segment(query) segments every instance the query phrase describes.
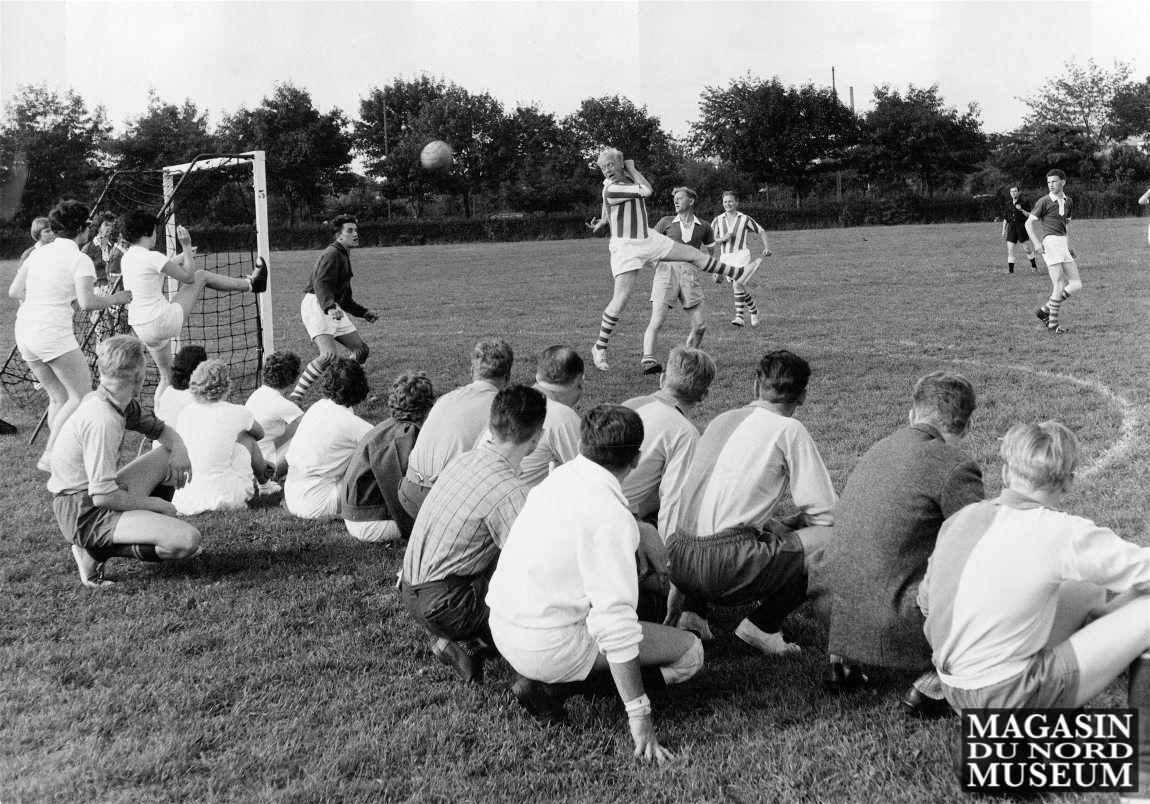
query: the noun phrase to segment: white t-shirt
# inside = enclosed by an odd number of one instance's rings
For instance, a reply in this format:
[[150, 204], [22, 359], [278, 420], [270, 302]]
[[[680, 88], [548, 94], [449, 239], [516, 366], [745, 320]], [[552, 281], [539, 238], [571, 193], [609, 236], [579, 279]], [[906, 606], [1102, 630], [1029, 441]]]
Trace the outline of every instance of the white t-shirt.
[[121, 259], [122, 282], [125, 289], [131, 291], [133, 296], [129, 309], [128, 323], [132, 326], [145, 324], [158, 318], [163, 315], [169, 303], [162, 291], [166, 277], [161, 271], [169, 259], [164, 253], [149, 250], [137, 245], [132, 245]]
[[286, 454], [289, 469], [284, 488], [284, 501], [289, 511], [302, 518], [317, 518], [336, 515], [339, 510], [339, 492], [344, 473], [361, 438], [372, 429], [372, 425], [355, 415], [353, 411], [328, 399], [320, 399], [304, 413]]
[[237, 437], [255, 424], [254, 416], [245, 407], [224, 401], [205, 403], [193, 400], [179, 415], [175, 428], [185, 444], [192, 465], [192, 477], [189, 483], [176, 491], [172, 501], [179, 513], [187, 515], [203, 511], [242, 507], [253, 494], [253, 476], [250, 463], [250, 453], [236, 442]]
[[77, 298], [76, 284], [82, 277], [89, 277], [95, 281], [96, 273], [93, 261], [81, 251], [73, 240], [58, 238], [52, 242], [34, 250], [20, 267], [27, 272], [25, 298], [17, 314], [17, 324], [66, 328], [70, 333], [72, 329], [72, 301]]
[[179, 390], [169, 385], [160, 397], [155, 406], [154, 413], [159, 420], [174, 428], [179, 419], [180, 413], [194, 401], [189, 389]]
[[250, 395], [245, 404], [263, 429], [266, 436], [257, 443], [266, 460], [275, 463], [277, 456], [277, 449], [274, 441], [283, 435], [289, 425], [304, 414], [300, 407], [269, 386], [262, 385]]

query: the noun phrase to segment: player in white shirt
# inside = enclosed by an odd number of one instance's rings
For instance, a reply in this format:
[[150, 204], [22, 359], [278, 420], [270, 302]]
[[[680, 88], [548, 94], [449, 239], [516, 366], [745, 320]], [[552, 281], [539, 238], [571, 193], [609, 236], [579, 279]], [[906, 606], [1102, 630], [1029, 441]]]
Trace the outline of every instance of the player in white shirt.
[[[125, 288], [133, 293], [135, 304], [129, 307], [128, 323], [147, 348], [157, 366], [160, 375], [155, 395], [157, 401], [170, 383], [172, 362], [171, 341], [178, 336], [206, 287], [219, 291], [262, 292], [267, 288], [267, 268], [262, 259], [258, 259], [251, 275], [245, 278], [227, 277], [194, 267], [195, 252], [188, 229], [177, 226], [177, 238], [182, 248], [182, 256], [169, 258], [165, 253], [155, 251], [159, 222], [156, 216], [146, 210], [138, 209], [126, 214], [121, 223], [121, 235], [131, 245], [121, 259], [122, 282]], [[166, 276], [177, 280], [182, 286], [169, 301], [164, 294]]]
[[[762, 250], [761, 259], [772, 255], [766, 232], [755, 220], [738, 211], [739, 197], [733, 190], [723, 192], [722, 203], [725, 212], [713, 220], [711, 226], [714, 232], [715, 243], [719, 245], [724, 258], [736, 264], [748, 264], [754, 255], [748, 243], [750, 233], [757, 233], [761, 240]], [[745, 283], [731, 279], [736, 309], [731, 325], [741, 327], [749, 319], [751, 326], [758, 326], [758, 310]]]
[[9, 290], [10, 297], [21, 300], [15, 323], [15, 341], [21, 356], [50, 398], [47, 419], [49, 434], [45, 450], [37, 464], [39, 471], [51, 471], [49, 458], [60, 428], [92, 388], [92, 379], [88, 364], [74, 335], [72, 300], [85, 310], [103, 310], [111, 306], [128, 304], [132, 299], [132, 292], [124, 291], [108, 296], [97, 295], [94, 291], [96, 273], [93, 261], [79, 250], [87, 241], [89, 208], [81, 202], [69, 200], [60, 203], [50, 213], [49, 222], [56, 239], [35, 249], [20, 266]]

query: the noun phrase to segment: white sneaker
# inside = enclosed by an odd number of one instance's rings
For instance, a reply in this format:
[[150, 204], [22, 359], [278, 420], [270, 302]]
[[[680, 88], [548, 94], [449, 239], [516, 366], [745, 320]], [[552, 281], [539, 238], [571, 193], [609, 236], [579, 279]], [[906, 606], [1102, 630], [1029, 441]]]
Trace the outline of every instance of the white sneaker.
[[731, 320], [731, 325], [736, 327], [740, 327], [744, 326], [744, 319], [742, 315], [737, 315]]
[[781, 632], [771, 633], [764, 632], [748, 620], [744, 618], [736, 629], [735, 633], [738, 638], [769, 656], [783, 656], [801, 653], [801, 648], [798, 644], [784, 642]]
[[607, 354], [606, 349], [602, 349], [597, 347], [592, 347], [591, 354], [594, 365], [601, 371], [609, 371], [609, 364], [607, 360]]
[[679, 629], [691, 632], [697, 635], [702, 641], [709, 641], [713, 639], [713, 636], [706, 619], [693, 612], [682, 612], [679, 617], [676, 626]]
[[273, 480], [271, 480], [257, 484], [257, 492], [260, 497], [268, 497], [273, 495], [282, 491], [282, 486], [277, 482]]
[[751, 313], [749, 320], [750, 326], [757, 327], [759, 323], [759, 319], [757, 314]]

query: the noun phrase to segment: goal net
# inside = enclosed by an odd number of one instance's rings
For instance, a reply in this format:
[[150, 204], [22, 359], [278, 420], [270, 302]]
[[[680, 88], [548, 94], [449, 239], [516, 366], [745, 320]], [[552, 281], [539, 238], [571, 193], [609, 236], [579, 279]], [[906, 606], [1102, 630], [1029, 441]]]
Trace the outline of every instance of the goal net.
[[[156, 211], [163, 230], [155, 248], [173, 257], [180, 253], [175, 227], [182, 225], [190, 231], [196, 250], [195, 267], [236, 278], [249, 275], [258, 256], [269, 262], [269, 249], [264, 151], [237, 154], [200, 156], [186, 164], [155, 170], [117, 172], [111, 177], [95, 205], [92, 216], [109, 211], [117, 216], [138, 208]], [[263, 354], [274, 350], [271, 283], [265, 293], [219, 292], [207, 287], [172, 346], [173, 352], [186, 344], [201, 344], [211, 356], [230, 364], [236, 399], [259, 387]], [[74, 305], [73, 323], [78, 341], [96, 380], [95, 349], [99, 342], [114, 333], [131, 333], [124, 307], [95, 312], [82, 311]], [[13, 401], [24, 407], [46, 407], [48, 397], [14, 348], [0, 371], [0, 383]], [[150, 360], [142, 402], [149, 406], [158, 375]], [[112, 292], [121, 287], [119, 274], [109, 273], [109, 287]], [[168, 278], [166, 291], [170, 297], [178, 288], [178, 281]]]

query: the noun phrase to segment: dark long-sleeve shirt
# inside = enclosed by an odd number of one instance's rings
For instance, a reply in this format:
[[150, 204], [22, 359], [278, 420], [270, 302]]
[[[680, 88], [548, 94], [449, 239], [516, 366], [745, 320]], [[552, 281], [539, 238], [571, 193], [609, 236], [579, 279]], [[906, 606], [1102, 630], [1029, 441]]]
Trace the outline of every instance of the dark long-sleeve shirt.
[[341, 243], [333, 243], [321, 253], [304, 293], [314, 293], [321, 310], [326, 313], [337, 305], [345, 312], [357, 317], [363, 317], [368, 310], [353, 299], [351, 288], [352, 271], [349, 252]]
[[394, 520], [404, 538], [409, 538], [414, 523], [398, 499], [398, 487], [406, 471], [409, 457], [420, 432], [419, 426], [413, 423], [389, 418], [378, 425], [362, 438], [344, 475], [342, 514], [344, 519], [352, 521]]

